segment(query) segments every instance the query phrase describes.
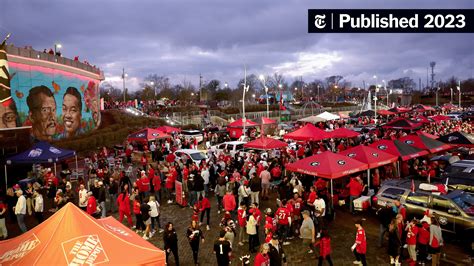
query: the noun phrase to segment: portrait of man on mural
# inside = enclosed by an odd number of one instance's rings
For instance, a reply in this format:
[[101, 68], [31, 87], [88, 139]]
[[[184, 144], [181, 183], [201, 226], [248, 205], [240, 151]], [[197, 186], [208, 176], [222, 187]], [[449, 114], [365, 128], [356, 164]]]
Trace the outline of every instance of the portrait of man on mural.
[[14, 101], [9, 101], [8, 104], [0, 104], [0, 115], [1, 119], [0, 124], [0, 128], [14, 128], [18, 126], [18, 115], [16, 105]]
[[56, 115], [56, 104], [53, 93], [51, 91], [48, 87], [41, 85], [32, 88], [29, 92], [27, 99], [27, 104], [29, 108], [29, 119], [32, 124], [32, 133], [35, 138], [41, 140], [51, 141], [56, 133], [57, 120]]
[[64, 127], [64, 132], [63, 137], [71, 137], [76, 135], [81, 132], [82, 106], [81, 95], [79, 91], [74, 87], [68, 87], [63, 97], [62, 112], [62, 119]]

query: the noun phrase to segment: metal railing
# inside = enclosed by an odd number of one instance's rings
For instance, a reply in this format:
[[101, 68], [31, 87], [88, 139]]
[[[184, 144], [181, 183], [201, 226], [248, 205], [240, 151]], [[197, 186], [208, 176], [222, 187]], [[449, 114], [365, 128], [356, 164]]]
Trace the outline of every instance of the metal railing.
[[8, 55], [15, 55], [23, 57], [42, 60], [57, 63], [64, 65], [69, 66], [97, 74], [103, 77], [103, 73], [100, 69], [96, 67], [82, 62], [59, 56], [54, 55], [31, 49], [16, 47], [12, 45], [7, 45], [6, 50]]

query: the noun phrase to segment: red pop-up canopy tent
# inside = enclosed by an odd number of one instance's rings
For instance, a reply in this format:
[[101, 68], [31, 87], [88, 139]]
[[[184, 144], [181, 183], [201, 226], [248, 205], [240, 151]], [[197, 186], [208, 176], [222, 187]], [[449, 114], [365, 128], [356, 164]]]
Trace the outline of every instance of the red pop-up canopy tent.
[[171, 138], [171, 136], [163, 132], [156, 129], [150, 128], [147, 128], [140, 130], [129, 135], [128, 137], [128, 141], [134, 141], [147, 142], [157, 140], [155, 139]]
[[397, 129], [410, 130], [414, 130], [419, 128], [423, 125], [420, 123], [415, 123], [408, 120], [404, 118], [398, 118], [382, 126], [383, 128], [390, 129]]
[[304, 141], [319, 141], [330, 137], [328, 133], [316, 127], [312, 124], [308, 123], [303, 127], [294, 131], [284, 135], [285, 140], [286, 139], [290, 139]]
[[176, 133], [181, 132], [181, 129], [179, 128], [177, 128], [165, 125], [165, 126], [158, 127], [157, 130], [161, 131], [165, 133]]
[[70, 202], [51, 217], [31, 230], [17, 237], [0, 242], [0, 265], [7, 265], [97, 265], [166, 265], [165, 253], [148, 242], [118, 222], [107, 222], [103, 225]]
[[333, 184], [332, 180], [338, 178], [368, 169], [368, 165], [364, 163], [340, 154], [338, 154], [328, 151], [311, 156], [286, 165], [287, 170], [320, 177], [329, 178], [331, 181], [331, 196], [333, 196]]
[[433, 139], [437, 139], [440, 137], [429, 133], [427, 133], [423, 131], [417, 131], [416, 133], [419, 135], [423, 135], [429, 138]]
[[379, 150], [372, 147], [367, 146], [359, 145], [341, 152], [340, 154], [367, 164], [368, 164], [369, 168], [376, 168], [380, 166], [392, 163], [398, 160], [398, 156], [385, 152]]
[[398, 140], [393, 141], [389, 140], [379, 140], [369, 145], [369, 146], [381, 151], [387, 152], [400, 157], [404, 161], [428, 154], [428, 151], [417, 148], [401, 142]]
[[331, 138], [351, 138], [356, 137], [360, 135], [361, 134], [357, 132], [346, 128], [339, 128], [335, 130], [328, 133]]
[[424, 116], [418, 115], [420, 116], [417, 116], [411, 120], [414, 121], [416, 123], [428, 124], [432, 122], [427, 118]]
[[388, 110], [380, 109], [382, 110], [377, 110], [377, 113], [381, 115], [385, 115], [385, 116], [397, 114]]
[[432, 153], [434, 153], [446, 150], [452, 148], [451, 145], [446, 144], [442, 142], [435, 140], [423, 135], [415, 135], [411, 134], [404, 137], [400, 138], [400, 141], [404, 143], [415, 147], [420, 149], [424, 149], [429, 151]]
[[428, 117], [433, 120], [435, 122], [440, 122], [450, 120], [450, 117], [449, 116], [441, 115], [437, 115], [433, 116]]
[[286, 169], [292, 171], [310, 175], [333, 179], [348, 175], [357, 172], [365, 170], [369, 167], [367, 164], [340, 154], [338, 154], [328, 151], [322, 153], [311, 156], [286, 165]]
[[[243, 128], [244, 126], [244, 124], [243, 119], [239, 119], [227, 125], [227, 127], [234, 128]], [[256, 123], [250, 120], [251, 119], [246, 119], [245, 126], [246, 127], [254, 127], [258, 126], [258, 123]]]
[[274, 149], [283, 148], [288, 146], [288, 144], [282, 141], [271, 138], [264, 136], [261, 137], [256, 139], [252, 141], [245, 144], [244, 143], [244, 147], [257, 149], [266, 150]]
[[398, 156], [385, 152], [376, 149], [368, 146], [359, 145], [344, 151], [340, 152], [340, 154], [367, 164], [369, 168], [367, 176], [368, 180], [367, 184], [370, 188], [370, 169], [379, 167], [387, 164], [392, 163], [398, 160]]

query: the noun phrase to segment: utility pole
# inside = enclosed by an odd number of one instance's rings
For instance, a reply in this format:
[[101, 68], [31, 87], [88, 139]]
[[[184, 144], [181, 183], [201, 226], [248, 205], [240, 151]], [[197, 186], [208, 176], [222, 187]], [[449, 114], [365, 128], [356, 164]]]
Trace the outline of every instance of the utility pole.
[[199, 77], [199, 100], [201, 103], [202, 99], [202, 76], [200, 72]]
[[435, 82], [434, 78], [435, 78], [434, 68], [436, 64], [436, 62], [432, 61], [434, 62], [430, 62], [431, 72], [431, 90], [435, 89], [434, 88], [434, 84]]
[[126, 94], [125, 79], [126, 76], [125, 71], [123, 67], [122, 77], [123, 81], [123, 101], [125, 104], [126, 100]]

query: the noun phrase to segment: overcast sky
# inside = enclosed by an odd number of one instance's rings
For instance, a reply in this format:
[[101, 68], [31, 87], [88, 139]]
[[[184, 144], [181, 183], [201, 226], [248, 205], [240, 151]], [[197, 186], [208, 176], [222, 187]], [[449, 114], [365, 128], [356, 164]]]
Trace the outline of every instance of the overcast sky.
[[19, 46], [29, 45], [38, 50], [52, 47], [57, 42], [62, 44], [63, 55], [72, 58], [77, 55], [105, 71], [106, 80], [121, 87], [120, 75], [124, 66], [129, 76], [126, 86], [136, 90], [145, 75], [153, 73], [169, 76], [173, 82], [190, 81], [197, 86], [201, 72], [205, 80], [218, 79], [235, 87], [239, 79], [243, 77], [243, 65], [247, 65], [249, 73], [270, 75], [275, 72], [283, 74], [288, 82], [301, 75], [306, 82], [337, 74], [343, 76], [355, 86], [362, 86], [362, 81], [371, 82], [373, 74], [385, 80], [407, 76], [425, 81], [427, 68], [430, 61], [436, 61], [436, 80], [453, 76], [472, 79], [474, 71], [474, 34], [307, 34], [307, 8], [449, 8], [453, 9], [474, 8], [473, 0], [317, 0], [306, 1], [246, 0], [231, 1], [215, 0], [162, 1], [156, 0], [87, 0], [75, 1], [53, 0], [0, 0], [0, 38], [3, 39], [7, 32], [13, 33], [10, 41]]

